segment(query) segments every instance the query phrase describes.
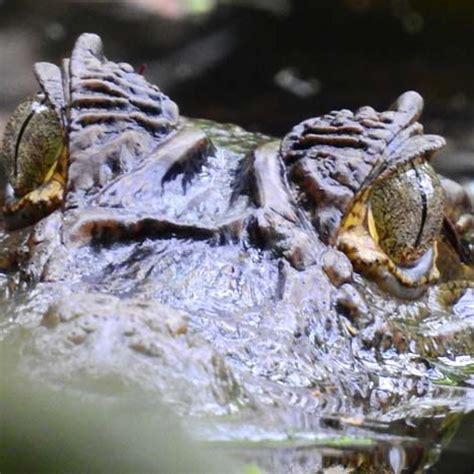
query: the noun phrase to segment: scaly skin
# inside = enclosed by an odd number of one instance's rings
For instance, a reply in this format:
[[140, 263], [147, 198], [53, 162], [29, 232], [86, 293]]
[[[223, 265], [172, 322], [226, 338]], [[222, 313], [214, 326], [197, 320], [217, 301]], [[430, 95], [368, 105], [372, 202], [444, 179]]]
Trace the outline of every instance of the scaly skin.
[[[441, 137], [426, 135], [418, 122], [423, 100], [415, 92], [404, 93], [388, 112], [379, 113], [367, 106], [356, 112], [337, 111], [296, 126], [282, 141], [206, 121], [179, 119], [176, 105], [129, 66], [105, 60], [98, 36], [82, 35], [63, 70], [42, 63], [35, 69], [42, 88], [67, 131], [67, 169], [59, 173], [66, 184], [61, 206], [45, 218], [42, 210], [33, 228], [3, 234], [9, 248], [2, 250], [12, 296], [1, 304], [9, 319], [2, 324], [6, 341], [20, 350], [20, 370], [29, 376], [85, 392], [114, 394], [132, 386], [144, 392], [158, 393], [184, 413], [230, 414], [251, 406], [261, 414], [273, 408], [301, 410], [314, 416], [362, 416], [380, 420], [419, 419], [436, 412], [457, 413], [467, 409], [462, 392], [447, 399], [448, 390], [432, 383], [441, 380], [455, 384], [465, 379], [473, 363], [474, 295], [472, 256], [472, 206], [459, 188], [442, 180], [448, 202], [442, 230], [434, 217], [421, 252], [406, 252], [411, 257], [431, 251], [422, 269], [409, 270], [400, 253], [394, 260], [381, 249], [369, 218], [371, 189], [409, 164], [421, 161], [427, 170], [430, 155], [444, 143]], [[402, 233], [407, 242], [423, 232], [410, 229]], [[20, 217], [24, 204], [18, 204], [6, 221]], [[26, 240], [20, 245], [12, 238], [20, 232]], [[426, 179], [438, 180], [429, 170]]]

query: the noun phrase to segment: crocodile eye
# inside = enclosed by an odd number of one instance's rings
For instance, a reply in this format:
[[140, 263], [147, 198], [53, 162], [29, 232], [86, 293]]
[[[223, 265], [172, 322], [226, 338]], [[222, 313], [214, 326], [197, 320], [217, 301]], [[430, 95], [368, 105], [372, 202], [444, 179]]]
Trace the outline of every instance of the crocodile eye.
[[63, 137], [60, 119], [45, 99], [44, 94], [39, 94], [35, 97], [25, 101], [19, 105], [7, 123], [5, 130], [0, 158], [8, 183], [13, 187], [16, 197], [21, 197], [40, 186], [45, 180], [60, 156], [63, 146]]
[[412, 266], [432, 247], [435, 240], [440, 235], [444, 213], [444, 196], [440, 181], [435, 171], [426, 160], [420, 158], [412, 162], [408, 163], [395, 173], [375, 184], [369, 195], [370, 212], [369, 217], [369, 229], [373, 238], [394, 263], [403, 266]]

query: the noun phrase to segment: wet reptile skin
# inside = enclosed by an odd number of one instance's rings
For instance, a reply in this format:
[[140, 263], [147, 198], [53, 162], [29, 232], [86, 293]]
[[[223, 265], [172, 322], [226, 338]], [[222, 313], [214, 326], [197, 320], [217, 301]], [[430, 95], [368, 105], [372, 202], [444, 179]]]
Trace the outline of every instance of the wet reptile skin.
[[445, 393], [432, 380], [464, 380], [473, 361], [474, 295], [471, 254], [472, 238], [472, 206], [460, 187], [448, 182], [446, 217], [452, 225], [437, 237], [437, 278], [423, 284], [415, 294], [403, 299], [380, 287], [376, 278], [354, 271], [350, 257], [337, 246], [344, 220], [374, 183], [419, 156], [427, 158], [445, 142], [440, 136], [426, 135], [418, 122], [423, 100], [414, 91], [403, 94], [389, 111], [379, 113], [367, 106], [357, 111], [335, 111], [296, 126], [282, 141], [247, 132], [235, 126], [179, 118], [176, 105], [129, 66], [106, 61], [97, 35], [81, 35], [63, 69], [41, 63], [36, 68], [37, 77], [50, 102], [62, 117], [68, 140], [68, 172], [62, 205], [30, 228], [4, 233], [4, 260], [9, 262], [9, 288], [17, 288], [2, 305], [11, 318], [2, 324], [4, 337], [21, 348], [21, 367], [27, 374], [52, 383], [92, 392], [103, 379], [113, 394], [131, 386], [157, 392], [185, 413], [232, 413], [246, 406], [297, 406], [312, 414], [354, 414], [354, 410], [365, 415], [390, 419], [427, 414], [412, 401], [422, 398], [429, 404]]

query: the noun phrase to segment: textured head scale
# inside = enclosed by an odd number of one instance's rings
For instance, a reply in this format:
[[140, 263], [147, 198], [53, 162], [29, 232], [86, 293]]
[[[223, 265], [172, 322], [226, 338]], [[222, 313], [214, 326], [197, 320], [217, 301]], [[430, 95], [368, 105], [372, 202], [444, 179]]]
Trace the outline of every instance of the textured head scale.
[[298, 186], [307, 202], [311, 219], [321, 238], [325, 243], [334, 244], [342, 221], [354, 203], [375, 180], [381, 179], [404, 163], [412, 160], [421, 155], [428, 156], [445, 145], [445, 140], [441, 136], [423, 134], [423, 127], [417, 122], [423, 107], [423, 99], [417, 92], [409, 91], [400, 96], [389, 111], [379, 113], [370, 107], [363, 107], [354, 113], [348, 110], [334, 111], [323, 116], [306, 120], [294, 127], [282, 141], [281, 153], [289, 168], [289, 179]]
[[[160, 91], [158, 87], [149, 83], [128, 64], [108, 61], [103, 55], [101, 38], [93, 34], [83, 34], [78, 39], [73, 50], [69, 66], [65, 68], [69, 73], [70, 92], [69, 115], [69, 138], [70, 156], [68, 188], [71, 193], [67, 199], [74, 202], [84, 193], [92, 195], [94, 190], [99, 190], [112, 179], [118, 175], [133, 170], [142, 160], [146, 152], [152, 150], [168, 136], [177, 126], [179, 114], [177, 105]], [[80, 196], [73, 196], [76, 190]]]

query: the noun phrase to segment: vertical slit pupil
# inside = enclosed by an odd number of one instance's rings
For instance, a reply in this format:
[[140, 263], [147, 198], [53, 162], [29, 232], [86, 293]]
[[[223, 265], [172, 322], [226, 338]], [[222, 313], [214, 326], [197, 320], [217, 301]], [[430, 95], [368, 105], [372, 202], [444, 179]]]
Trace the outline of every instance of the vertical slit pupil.
[[413, 162], [411, 166], [414, 171], [416, 175], [417, 182], [422, 202], [422, 208], [421, 210], [422, 214], [421, 219], [421, 223], [415, 243], [416, 249], [420, 245], [423, 232], [427, 217], [427, 196], [425, 190], [423, 186], [423, 182], [418, 169]]
[[[37, 112], [33, 109], [29, 114], [22, 124], [15, 144], [14, 168], [14, 172], [15, 182], [18, 178], [19, 167], [18, 158], [19, 150], [23, 136], [31, 120], [36, 113]], [[46, 101], [43, 97], [39, 105], [44, 105]]]
[[15, 181], [18, 177], [18, 155], [21, 142], [25, 131], [35, 112], [33, 111], [32, 111], [25, 120], [22, 125], [19, 133], [18, 136], [15, 147], [14, 167], [14, 171]]

